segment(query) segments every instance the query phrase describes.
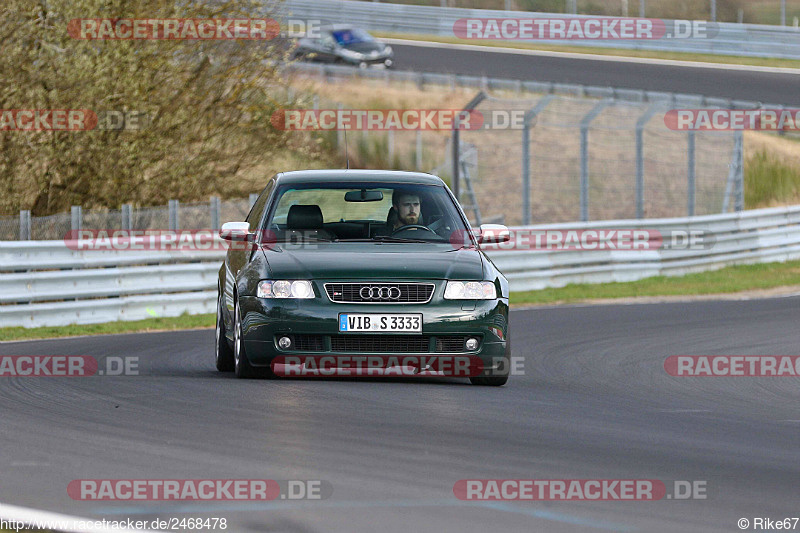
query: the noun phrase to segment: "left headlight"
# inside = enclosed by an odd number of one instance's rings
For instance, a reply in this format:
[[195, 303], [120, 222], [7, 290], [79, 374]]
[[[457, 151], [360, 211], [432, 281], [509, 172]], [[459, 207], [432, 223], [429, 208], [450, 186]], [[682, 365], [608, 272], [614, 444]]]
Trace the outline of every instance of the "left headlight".
[[496, 289], [494, 283], [489, 281], [478, 282], [472, 281], [465, 282], [461, 281], [448, 281], [445, 289], [444, 298], [454, 300], [483, 300], [496, 299]]
[[310, 281], [304, 280], [279, 280], [262, 281], [258, 283], [257, 297], [262, 298], [276, 298], [311, 299], [315, 297], [313, 287]]

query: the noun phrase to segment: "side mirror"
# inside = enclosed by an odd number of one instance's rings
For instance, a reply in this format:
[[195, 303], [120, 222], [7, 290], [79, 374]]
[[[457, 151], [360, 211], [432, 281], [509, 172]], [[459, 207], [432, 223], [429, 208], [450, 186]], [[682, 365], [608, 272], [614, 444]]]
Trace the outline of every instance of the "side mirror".
[[232, 241], [247, 241], [252, 239], [254, 233], [250, 232], [250, 226], [249, 222], [240, 222], [237, 221], [233, 222], [228, 222], [223, 224], [219, 232], [220, 237], [225, 240]]
[[502, 243], [507, 242], [511, 239], [510, 230], [505, 225], [495, 224], [484, 224], [480, 226], [480, 233], [478, 236], [478, 243]]

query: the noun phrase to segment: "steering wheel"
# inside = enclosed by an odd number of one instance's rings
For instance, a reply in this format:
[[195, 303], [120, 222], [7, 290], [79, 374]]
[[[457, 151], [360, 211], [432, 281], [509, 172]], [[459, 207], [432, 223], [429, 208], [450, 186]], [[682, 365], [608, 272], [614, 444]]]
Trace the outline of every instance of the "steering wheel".
[[397, 233], [407, 230], [424, 230], [436, 234], [433, 230], [423, 225], [413, 224], [415, 225], [408, 225], [402, 226], [398, 228], [392, 232], [392, 237]]

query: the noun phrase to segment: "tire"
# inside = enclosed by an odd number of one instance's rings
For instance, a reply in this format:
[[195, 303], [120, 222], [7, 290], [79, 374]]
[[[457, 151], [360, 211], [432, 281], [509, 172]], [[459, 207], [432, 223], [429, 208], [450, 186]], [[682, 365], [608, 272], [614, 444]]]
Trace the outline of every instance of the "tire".
[[226, 336], [226, 331], [223, 317], [222, 296], [221, 291], [218, 300], [216, 324], [215, 361], [217, 370], [221, 372], [230, 372], [234, 370], [235, 365], [234, 356], [234, 352], [228, 343]]
[[247, 357], [242, 336], [242, 327], [238, 302], [234, 302], [234, 309], [234, 370], [236, 378], [247, 379], [257, 377], [255, 370], [251, 365]]
[[261, 378], [274, 379], [276, 376], [269, 367], [263, 368], [257, 368], [252, 366], [249, 361], [244, 345], [242, 333], [242, 328], [238, 300], [234, 305], [234, 346], [233, 350], [234, 356], [234, 372], [236, 377], [242, 379]]
[[505, 385], [508, 380], [510, 372], [511, 346], [510, 335], [506, 344], [506, 352], [504, 358], [503, 370], [499, 371], [499, 372], [491, 370], [487, 371], [488, 375], [471, 377], [469, 378], [472, 385], [497, 387]]

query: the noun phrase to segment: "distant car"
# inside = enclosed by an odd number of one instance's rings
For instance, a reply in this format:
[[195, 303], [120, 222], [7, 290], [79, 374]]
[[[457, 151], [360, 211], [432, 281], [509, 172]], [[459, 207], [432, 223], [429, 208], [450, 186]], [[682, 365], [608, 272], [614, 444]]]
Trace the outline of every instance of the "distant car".
[[300, 38], [294, 50], [293, 57], [299, 59], [332, 63], [345, 63], [365, 68], [371, 65], [382, 65], [388, 68], [394, 64], [394, 54], [391, 46], [377, 40], [364, 30], [355, 27], [343, 25], [335, 25], [321, 28], [314, 38], [308, 37]]
[[293, 355], [332, 356], [380, 356], [406, 355], [481, 361], [468, 376], [473, 384], [499, 386], [507, 382], [510, 365], [508, 281], [478, 246], [482, 242], [505, 242], [509, 236], [506, 226], [484, 224], [476, 237], [451, 191], [439, 177], [423, 173], [353, 170], [323, 170], [280, 173], [271, 179], [255, 203], [245, 221], [224, 223], [220, 232], [222, 238], [251, 244], [230, 248], [219, 272], [216, 338], [216, 365], [219, 371], [235, 371], [237, 377], [276, 377], [272, 363]]

